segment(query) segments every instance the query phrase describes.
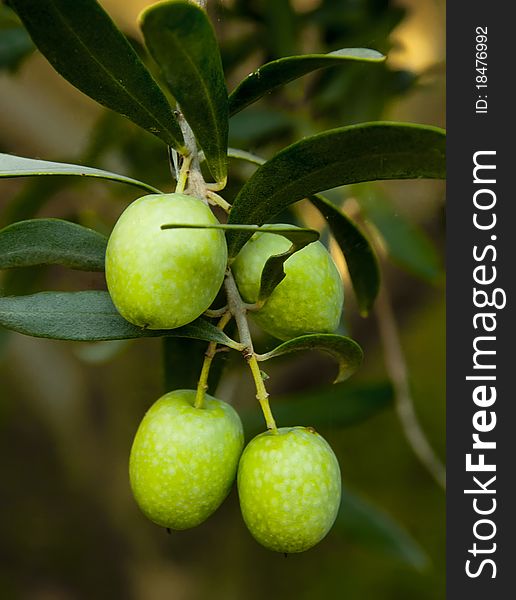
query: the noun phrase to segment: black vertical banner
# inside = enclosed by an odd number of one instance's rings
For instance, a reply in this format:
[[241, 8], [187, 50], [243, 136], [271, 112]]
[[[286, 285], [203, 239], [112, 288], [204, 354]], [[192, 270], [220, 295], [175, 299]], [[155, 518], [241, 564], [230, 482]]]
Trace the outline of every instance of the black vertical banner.
[[503, 599], [516, 596], [513, 582], [516, 577], [515, 526], [516, 504], [516, 364], [514, 303], [516, 298], [516, 230], [513, 217], [516, 205], [514, 123], [514, 78], [509, 57], [515, 38], [511, 3], [447, 0], [447, 119], [448, 141], [447, 252], [447, 596], [451, 599]]

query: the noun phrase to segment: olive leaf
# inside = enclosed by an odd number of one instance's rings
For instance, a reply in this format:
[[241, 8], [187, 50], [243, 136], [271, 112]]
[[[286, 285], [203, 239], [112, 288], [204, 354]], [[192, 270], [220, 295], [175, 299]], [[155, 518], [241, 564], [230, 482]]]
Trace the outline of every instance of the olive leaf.
[[344, 255], [352, 284], [362, 316], [366, 316], [371, 308], [378, 293], [380, 284], [380, 273], [377, 258], [369, 241], [356, 225], [341, 211], [321, 195], [314, 195], [309, 198], [312, 203], [324, 216], [333, 235]]
[[293, 243], [287, 251], [270, 257], [265, 264], [262, 272], [258, 299], [261, 303], [266, 300], [275, 288], [285, 278], [284, 265], [285, 261], [291, 256], [311, 243], [319, 239], [319, 234], [316, 230], [305, 228], [299, 228], [287, 227], [280, 225], [268, 225], [263, 227], [252, 225], [218, 224], [195, 225], [197, 224], [166, 224], [161, 226], [161, 229], [188, 228], [189, 229], [215, 229], [231, 231], [261, 232], [281, 235]]
[[180, 152], [185, 152], [182, 133], [167, 99], [129, 42], [96, 0], [9, 0], [22, 21], [37, 47], [57, 71], [74, 86], [101, 104], [127, 117]]
[[152, 193], [164, 193], [148, 184], [126, 176], [86, 166], [55, 162], [41, 160], [0, 153], [0, 178], [11, 178], [31, 176], [54, 176], [58, 175], [88, 177], [110, 180], [128, 184], [138, 187]]
[[379, 190], [373, 190], [369, 189], [355, 195], [365, 215], [375, 226], [384, 240], [388, 255], [395, 263], [413, 274], [431, 282], [436, 282], [443, 272], [440, 258], [433, 244], [422, 229], [410, 221], [399, 211], [395, 211], [386, 198], [382, 196]]
[[316, 70], [336, 66], [344, 65], [355, 62], [376, 63], [384, 61], [386, 57], [378, 51], [366, 48], [345, 48], [325, 54], [313, 54], [289, 56], [272, 61], [261, 66], [242, 80], [229, 96], [229, 109], [230, 115], [234, 115], [269, 92], [285, 84]]
[[[308, 198], [318, 209], [325, 218], [331, 231], [345, 258], [353, 288], [362, 314], [367, 315], [378, 293], [380, 282], [380, 274], [377, 259], [371, 244], [355, 223], [323, 196], [318, 193]], [[228, 148], [228, 157], [263, 166], [266, 160], [252, 153], [234, 148]]]
[[213, 325], [201, 318], [185, 326], [169, 330], [153, 330], [140, 328], [123, 319], [114, 306], [108, 293], [104, 291], [82, 291], [78, 292], [43, 292], [25, 296], [0, 297], [0, 326], [31, 336], [64, 340], [85, 341], [96, 341], [150, 337], [170, 336], [190, 338], [216, 342], [235, 349], [240, 349], [240, 345], [231, 339]]
[[48, 264], [60, 264], [75, 269], [89, 271], [103, 271], [107, 241], [107, 237], [95, 231], [65, 220], [55, 219], [35, 219], [15, 223], [0, 230], [0, 269]]
[[342, 382], [351, 376], [361, 365], [363, 358], [363, 352], [358, 343], [348, 337], [332, 334], [307, 334], [285, 342], [268, 352], [257, 356], [258, 361], [264, 361], [279, 356], [293, 352], [311, 350], [317, 350], [329, 354], [337, 360], [339, 368], [335, 383]]
[[205, 11], [195, 4], [186, 0], [175, 0], [171, 2], [161, 2], [153, 5], [144, 11], [140, 17], [142, 31], [149, 51], [161, 69], [165, 80], [179, 104], [180, 108], [205, 154], [208, 166], [216, 181], [224, 181], [227, 175], [226, 153], [228, 134], [228, 100], [219, 48], [212, 25]]
[[[295, 202], [316, 193], [339, 186], [367, 181], [389, 179], [445, 178], [445, 133], [440, 128], [403, 123], [373, 122], [330, 130], [301, 140], [282, 150], [258, 169], [242, 188], [234, 201], [229, 217], [229, 223], [251, 223], [260, 225], [269, 220]], [[243, 231], [228, 232], [228, 249], [230, 257], [235, 256], [251, 235]]]
[[287, 229], [279, 225], [272, 225], [262, 229], [265, 233], [279, 234], [288, 239], [292, 244], [287, 251], [277, 255], [270, 256], [266, 262], [262, 271], [258, 299], [259, 303], [265, 302], [277, 286], [285, 277], [284, 264], [288, 258], [311, 243], [319, 239], [319, 234], [316, 230], [298, 228], [294, 229]]

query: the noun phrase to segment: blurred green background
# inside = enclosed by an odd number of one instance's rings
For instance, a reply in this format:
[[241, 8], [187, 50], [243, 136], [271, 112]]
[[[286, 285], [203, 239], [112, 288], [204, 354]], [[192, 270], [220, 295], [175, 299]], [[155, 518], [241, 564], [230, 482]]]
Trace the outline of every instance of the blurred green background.
[[[340, 598], [375, 600], [444, 599], [445, 559], [445, 494], [413, 454], [396, 414], [394, 398], [376, 317], [359, 318], [342, 256], [313, 208], [300, 202], [286, 218], [318, 227], [329, 244], [348, 288], [343, 329], [363, 346], [366, 361], [357, 375], [337, 388], [328, 387], [336, 370], [330, 359], [312, 353], [265, 364], [272, 404], [280, 425], [314, 424], [335, 449], [341, 465], [346, 497], [337, 525], [324, 541], [308, 552], [286, 558], [261, 548], [249, 535], [240, 516], [235, 491], [208, 522], [193, 530], [168, 535], [141, 516], [128, 489], [127, 462], [132, 439], [145, 410], [165, 391], [162, 341], [156, 340], [83, 344], [34, 339], [0, 329], [0, 599], [44, 600], [114, 598], [142, 600]], [[322, 70], [289, 85], [235, 116], [231, 123], [230, 144], [266, 157], [302, 136], [345, 124], [381, 119], [444, 125], [444, 0], [209, 0], [208, 8], [220, 41], [229, 90], [261, 63], [285, 55], [360, 46], [378, 49], [389, 55], [386, 65], [355, 65]], [[410, 389], [419, 420], [438, 457], [445, 458], [445, 318], [443, 277], [444, 221], [444, 187], [441, 182], [408, 181], [368, 184], [332, 191], [329, 197], [365, 226], [377, 245], [408, 368]], [[120, 117], [103, 109], [60, 78], [36, 51], [8, 7], [0, 6], [0, 152], [86, 164], [131, 175], [172, 191], [165, 146]], [[26, 218], [57, 215], [107, 233], [125, 206], [140, 194], [122, 184], [57, 178], [2, 180], [0, 187], [0, 226]], [[0, 294], [23, 294], [41, 290], [105, 289], [103, 275], [68, 271], [59, 267], [41, 267], [0, 273]], [[245, 418], [249, 436], [262, 429], [251, 380], [238, 355], [220, 358], [225, 371], [216, 395], [233, 403]], [[144, 0], [104, 0], [100, 2], [140, 50], [142, 46], [136, 23], [139, 10], [152, 3]], [[228, 188], [223, 194], [230, 200], [254, 168], [232, 160]], [[175, 348], [168, 347], [168, 372], [181, 369]], [[272, 341], [256, 332], [258, 348], [266, 348]]]

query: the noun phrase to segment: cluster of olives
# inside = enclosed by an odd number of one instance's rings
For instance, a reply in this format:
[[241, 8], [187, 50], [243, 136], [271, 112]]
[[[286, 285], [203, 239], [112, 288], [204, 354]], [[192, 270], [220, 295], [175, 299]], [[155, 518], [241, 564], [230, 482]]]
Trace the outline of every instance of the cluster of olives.
[[[255, 539], [269, 549], [286, 553], [301, 552], [313, 546], [325, 536], [333, 524], [339, 508], [341, 489], [339, 465], [333, 451], [324, 439], [311, 427], [287, 427], [269, 430], [255, 437], [245, 448], [242, 424], [236, 411], [227, 403], [205, 394], [202, 406], [196, 404], [196, 390], [177, 390], [166, 394], [150, 408], [138, 428], [130, 455], [130, 482], [136, 502], [150, 520], [168, 529], [181, 530], [199, 525], [217, 509], [226, 497], [236, 478], [243, 519]], [[219, 223], [203, 200], [188, 195], [176, 193], [146, 196], [132, 203], [120, 217], [109, 239], [106, 256], [106, 278], [111, 297], [120, 314], [135, 325], [152, 329], [173, 329], [193, 321], [210, 307], [223, 283], [227, 270], [227, 251], [224, 233], [218, 229], [160, 229], [163, 224], [211, 225]], [[257, 323], [276, 338], [289, 339], [305, 333], [334, 331], [340, 319], [343, 299], [342, 281], [330, 256], [322, 244], [314, 242], [290, 257], [284, 264], [286, 276], [260, 308], [252, 313]], [[258, 232], [244, 246], [231, 267], [242, 299], [253, 304], [258, 298], [262, 270], [269, 257], [284, 252], [291, 243], [276, 233]]]

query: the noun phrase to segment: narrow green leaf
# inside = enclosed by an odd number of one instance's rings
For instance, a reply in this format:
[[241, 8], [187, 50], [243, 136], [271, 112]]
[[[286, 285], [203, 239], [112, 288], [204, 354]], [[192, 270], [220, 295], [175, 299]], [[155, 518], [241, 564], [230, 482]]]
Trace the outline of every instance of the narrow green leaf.
[[103, 271], [107, 238], [103, 235], [95, 231], [65, 220], [53, 219], [35, 219], [15, 223], [0, 230], [0, 269], [47, 264], [60, 264], [75, 269], [89, 271]]
[[284, 264], [288, 258], [311, 243], [319, 239], [319, 233], [315, 230], [299, 228], [286, 229], [280, 225], [272, 225], [262, 229], [268, 233], [278, 233], [293, 243], [288, 250], [280, 254], [271, 256], [266, 262], [262, 271], [260, 283], [260, 288], [258, 296], [258, 302], [265, 302], [277, 286], [285, 277]]
[[319, 234], [316, 230], [305, 228], [295, 228], [278, 225], [271, 226], [271, 225], [264, 226], [252, 225], [228, 224], [178, 224], [173, 223], [160, 225], [162, 230], [179, 228], [180, 229], [212, 229], [232, 231], [236, 232], [239, 231], [255, 233], [256, 232], [264, 232], [271, 233], [271, 228], [273, 233], [277, 233], [286, 237], [292, 241], [300, 242], [305, 239], [310, 239], [310, 243], [319, 239]]
[[393, 209], [392, 205], [385, 199], [373, 192], [366, 194], [358, 194], [357, 198], [366, 216], [376, 227], [385, 241], [389, 256], [393, 261], [410, 272], [429, 281], [435, 281], [442, 273], [442, 264], [435, 248], [431, 241], [419, 227], [412, 223], [403, 215]]
[[310, 201], [314, 204], [325, 218], [335, 239], [343, 252], [361, 313], [366, 316], [371, 308], [379, 290], [380, 282], [380, 273], [376, 256], [368, 240], [356, 225], [341, 211], [321, 195], [310, 196]]
[[343, 536], [345, 540], [357, 543], [381, 553], [390, 556], [419, 570], [424, 569], [428, 563], [428, 557], [418, 543], [403, 528], [384, 512], [362, 498], [350, 492], [347, 487], [343, 487], [340, 509], [334, 527], [334, 531]]
[[161, 191], [146, 183], [118, 174], [94, 168], [78, 165], [40, 160], [0, 153], [0, 178], [11, 178], [31, 176], [50, 176], [54, 175], [81, 176], [111, 180], [132, 185], [140, 188], [152, 193], [162, 193]]
[[38, 48], [57, 71], [74, 86], [101, 104], [127, 117], [141, 127], [150, 132], [181, 152], [185, 152], [182, 134], [171, 107], [163, 93], [128, 41], [97, 1], [93, 0], [22, 0], [11, 0], [11, 4], [16, 11]]
[[293, 352], [311, 350], [317, 350], [329, 354], [337, 360], [340, 369], [334, 383], [341, 382], [349, 378], [361, 365], [363, 358], [363, 353], [361, 347], [355, 341], [348, 337], [331, 334], [310, 334], [298, 337], [283, 343], [271, 351], [257, 357], [259, 361], [264, 361], [279, 356]]
[[232, 116], [260, 98], [278, 87], [316, 70], [336, 66], [342, 66], [353, 62], [377, 63], [384, 61], [386, 57], [375, 50], [364, 48], [347, 48], [324, 54], [310, 54], [284, 57], [265, 64], [242, 80], [229, 96], [229, 111]]
[[[303, 139], [284, 149], [257, 170], [240, 191], [233, 204], [228, 223], [251, 223], [260, 225], [269, 220], [293, 203], [303, 198], [333, 187], [360, 182], [388, 179], [445, 178], [445, 135], [443, 130], [434, 127], [410, 124], [375, 122], [335, 129]], [[228, 237], [229, 256], [235, 256], [251, 235], [245, 232], [229, 232]]]
[[[363, 315], [367, 315], [373, 304], [378, 292], [380, 283], [380, 274], [377, 259], [373, 249], [366, 237], [357, 226], [350, 219], [323, 196], [318, 194], [309, 197], [310, 201], [317, 207], [325, 218], [331, 230], [345, 257], [352, 285], [355, 292], [360, 310]], [[228, 157], [241, 160], [260, 166], [266, 163], [265, 159], [249, 152], [234, 148], [228, 148]]]
[[225, 180], [227, 173], [226, 157], [228, 133], [228, 103], [221, 58], [215, 34], [209, 19], [205, 11], [193, 3], [186, 0], [174, 0], [169, 2], [160, 2], [146, 9], [141, 16], [141, 26], [147, 47], [163, 73], [164, 77], [205, 154], [208, 166], [214, 178], [218, 181]]
[[143, 329], [131, 324], [121, 317], [114, 306], [108, 293], [104, 291], [83, 291], [79, 292], [43, 292], [27, 296], [0, 297], [0, 325], [8, 329], [36, 337], [81, 341], [94, 341], [148, 337], [170, 336], [190, 338], [217, 342], [239, 350], [238, 345], [213, 325], [201, 318], [180, 328], [169, 330], [155, 330]]
[[[386, 383], [350, 386], [347, 382], [302, 392], [298, 392], [274, 398], [274, 416], [278, 426], [297, 425], [311, 426], [317, 429], [324, 428], [334, 429], [353, 426], [366, 420], [372, 416], [392, 405], [393, 395], [392, 386]], [[241, 415], [247, 432], [251, 435], [263, 429], [263, 416], [260, 410], [253, 407]]]

